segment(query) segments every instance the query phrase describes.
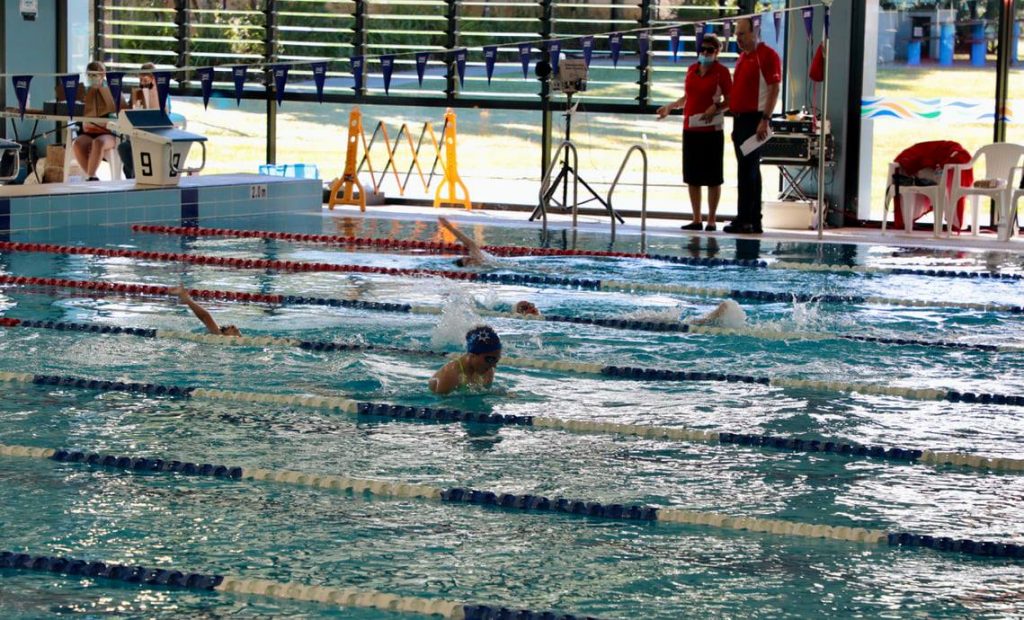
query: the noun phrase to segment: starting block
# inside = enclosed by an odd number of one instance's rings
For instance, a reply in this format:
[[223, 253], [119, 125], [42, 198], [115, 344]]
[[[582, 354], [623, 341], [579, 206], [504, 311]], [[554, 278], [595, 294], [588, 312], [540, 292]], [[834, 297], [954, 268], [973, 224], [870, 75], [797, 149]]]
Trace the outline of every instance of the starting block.
[[[121, 110], [118, 120], [118, 132], [126, 136], [131, 140], [136, 178], [136, 184], [164, 186], [177, 186], [182, 173], [194, 174], [205, 168], [206, 158], [205, 136], [177, 129], [165, 113], [159, 110]], [[202, 146], [202, 164], [197, 168], [183, 168], [192, 144], [197, 142]]]
[[0, 139], [0, 183], [12, 181], [18, 177], [20, 170], [20, 152], [21, 148], [18, 143], [6, 140]]

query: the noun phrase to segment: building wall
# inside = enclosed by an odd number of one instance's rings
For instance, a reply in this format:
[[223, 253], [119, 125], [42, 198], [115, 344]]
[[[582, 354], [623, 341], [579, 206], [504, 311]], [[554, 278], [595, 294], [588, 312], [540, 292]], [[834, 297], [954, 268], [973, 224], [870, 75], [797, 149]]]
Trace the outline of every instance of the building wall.
[[[22, 18], [17, 0], [5, 0], [4, 5], [4, 30], [3, 34], [4, 56], [4, 74], [36, 74], [32, 81], [29, 102], [29, 106], [41, 108], [43, 100], [54, 99], [55, 78], [36, 75], [42, 73], [52, 74], [57, 72], [57, 5], [60, 0], [38, 0], [39, 11], [35, 21], [27, 21]], [[4, 106], [17, 107], [17, 102], [9, 76], [4, 78]], [[19, 132], [24, 136], [32, 127], [21, 122]], [[9, 120], [5, 128], [8, 136], [13, 136]]]

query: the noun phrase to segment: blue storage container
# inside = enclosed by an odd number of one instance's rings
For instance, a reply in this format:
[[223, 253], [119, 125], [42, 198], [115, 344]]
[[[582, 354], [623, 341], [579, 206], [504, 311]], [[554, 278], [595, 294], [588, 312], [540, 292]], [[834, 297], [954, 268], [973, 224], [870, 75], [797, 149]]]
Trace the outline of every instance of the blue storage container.
[[264, 175], [308, 179], [320, 179], [317, 165], [313, 164], [300, 164], [267, 164], [259, 166], [259, 174]]

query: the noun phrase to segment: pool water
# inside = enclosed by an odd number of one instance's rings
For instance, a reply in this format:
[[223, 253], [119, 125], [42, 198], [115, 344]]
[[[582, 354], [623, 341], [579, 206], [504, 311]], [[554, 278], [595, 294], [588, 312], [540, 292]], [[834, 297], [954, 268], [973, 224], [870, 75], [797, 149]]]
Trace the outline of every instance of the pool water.
[[[37, 459], [0, 458], [0, 549], [189, 570], [613, 618], [739, 617], [1004, 617], [1024, 614], [1020, 561], [660, 523], [631, 522], [364, 496], [259, 482], [131, 473]], [[362, 419], [315, 409], [97, 392], [64, 387], [6, 384], [0, 411], [0, 443], [81, 450], [567, 497], [1007, 542], [1024, 543], [1024, 476], [752, 448], [580, 434], [535, 428]], [[495, 391], [436, 397], [425, 386], [441, 360], [382, 352], [321, 352], [279, 347], [243, 347], [116, 335], [15, 328], [0, 330], [0, 370], [274, 393], [325, 396], [500, 413], [758, 433], [1021, 458], [1024, 424], [1019, 407], [942, 402], [731, 383], [666, 383], [500, 367]], [[406, 303], [446, 307], [445, 317], [337, 308], [204, 302], [220, 323], [235, 323], [245, 333], [454, 351], [479, 308], [505, 309], [525, 298], [550, 315], [669, 318], [702, 314], [717, 305], [715, 299], [333, 273], [277, 273], [117, 258], [0, 252], [0, 273]], [[1024, 364], [1019, 352], [990, 352], [843, 341], [776, 340], [608, 329], [590, 325], [488, 318], [505, 342], [505, 354], [524, 357], [1020, 395]], [[632, 259], [526, 257], [502, 260], [497, 271], [786, 292], [1024, 305], [1020, 281], [687, 266]], [[0, 607], [7, 618], [73, 615], [393, 618], [393, 614], [247, 596], [140, 587], [84, 578], [0, 570]], [[1024, 345], [1024, 325], [1019, 315], [947, 308], [741, 301], [750, 325], [785, 330]], [[651, 253], [884, 267], [1021, 272], [1024, 260], [1014, 254], [738, 240], [654, 235], [645, 241]], [[5, 287], [0, 292], [2, 316], [201, 332], [188, 310], [168, 299], [73, 294], [69, 289]], [[168, 252], [448, 270], [453, 256], [248, 239], [187, 238], [126, 232], [103, 245]], [[431, 221], [298, 217], [289, 231], [430, 240], [440, 238]], [[484, 243], [539, 246], [537, 229], [464, 225]], [[574, 247], [638, 252], [638, 238], [580, 233]], [[556, 247], [573, 242], [559, 231], [545, 242]], [[234, 227], [260, 229], [255, 220]]]

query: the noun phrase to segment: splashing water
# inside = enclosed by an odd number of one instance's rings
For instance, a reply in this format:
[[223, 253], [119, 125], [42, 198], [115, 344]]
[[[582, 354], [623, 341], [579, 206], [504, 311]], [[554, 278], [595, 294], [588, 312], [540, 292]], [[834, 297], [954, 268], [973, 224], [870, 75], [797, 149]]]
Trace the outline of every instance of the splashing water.
[[464, 345], [466, 332], [474, 327], [486, 323], [475, 311], [476, 302], [472, 297], [455, 292], [449, 295], [444, 302], [441, 316], [431, 332], [431, 346], [436, 349], [453, 346], [461, 349]]

